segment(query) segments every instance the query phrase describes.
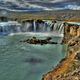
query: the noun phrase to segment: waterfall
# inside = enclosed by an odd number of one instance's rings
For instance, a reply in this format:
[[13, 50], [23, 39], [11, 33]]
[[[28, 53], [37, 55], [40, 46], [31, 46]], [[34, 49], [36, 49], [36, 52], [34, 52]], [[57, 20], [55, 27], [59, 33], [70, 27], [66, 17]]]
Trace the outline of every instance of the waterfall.
[[64, 24], [63, 22], [60, 26], [59, 31], [59, 33], [64, 33]]
[[15, 27], [17, 28], [17, 32], [21, 32], [21, 28], [18, 26], [19, 27]]
[[22, 28], [23, 32], [31, 32], [32, 31], [32, 27], [33, 27], [31, 22], [25, 22], [23, 26], [23, 30]]
[[63, 27], [63, 23], [61, 22], [52, 23], [52, 21], [46, 21], [48, 20], [44, 21], [45, 20], [41, 21], [37, 21], [33, 20], [34, 21], [27, 21], [24, 23], [22, 31], [25, 32], [53, 32], [51, 31], [56, 32], [61, 32], [61, 31]]
[[[10, 31], [8, 30], [8, 26], [6, 25], [3, 22], [2, 23], [0, 23], [0, 34], [5, 34], [8, 33]], [[5, 27], [6, 26], [6, 27]]]
[[56, 23], [54, 23], [53, 31], [57, 31], [56, 30], [58, 26], [58, 24]]
[[20, 26], [22, 25], [16, 22], [0, 22], [0, 34], [6, 34], [18, 32], [21, 32], [21, 27]]
[[43, 32], [44, 30], [44, 23], [41, 23], [37, 22], [36, 31], [39, 32]]
[[25, 22], [21, 24], [17, 22], [11, 21], [13, 22], [8, 21], [10, 22], [1, 22], [0, 25], [0, 34], [4, 34], [7, 33], [5, 34], [14, 33], [22, 33], [27, 32], [31, 33], [29, 32], [36, 33], [49, 33], [54, 35], [54, 36], [58, 35], [62, 35], [64, 31], [64, 26], [63, 22], [59, 21], [58, 21], [55, 23], [51, 22], [53, 21], [47, 20], [45, 20], [41, 21], [43, 20], [40, 21], [36, 20], [38, 21], [32, 20], [28, 21], [30, 20], [26, 21]]
[[36, 21], [34, 20], [33, 22], [34, 32], [36, 32]]
[[64, 27], [64, 26], [63, 22], [57, 22], [53, 24], [53, 32], [63, 33]]
[[45, 21], [46, 32], [51, 32], [52, 31], [51, 28], [53, 24], [52, 21]]

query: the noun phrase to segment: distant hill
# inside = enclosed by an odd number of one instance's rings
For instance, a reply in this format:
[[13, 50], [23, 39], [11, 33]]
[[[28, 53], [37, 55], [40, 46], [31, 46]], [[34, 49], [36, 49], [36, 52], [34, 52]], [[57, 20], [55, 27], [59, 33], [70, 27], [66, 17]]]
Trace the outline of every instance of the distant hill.
[[[25, 12], [15, 12], [4, 10], [0, 10], [0, 16], [7, 16], [7, 17], [15, 19], [16, 18], [20, 21], [26, 19], [51, 19], [55, 20], [53, 19], [60, 20], [74, 20], [77, 21], [75, 20], [80, 21], [80, 10], [61, 10], [47, 11], [41, 11], [35, 12], [37, 11]], [[6, 12], [5, 13], [5, 14], [2, 13]]]

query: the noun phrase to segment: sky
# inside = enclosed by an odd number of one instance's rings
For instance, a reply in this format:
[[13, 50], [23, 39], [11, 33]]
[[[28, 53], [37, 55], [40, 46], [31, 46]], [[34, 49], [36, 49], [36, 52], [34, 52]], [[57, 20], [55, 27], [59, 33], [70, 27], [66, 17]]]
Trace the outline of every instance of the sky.
[[47, 11], [56, 10], [63, 10], [67, 9], [74, 10], [80, 10], [80, 0], [0, 0], [0, 8], [3, 9], [9, 10], [12, 11], [42, 11], [49, 10]]

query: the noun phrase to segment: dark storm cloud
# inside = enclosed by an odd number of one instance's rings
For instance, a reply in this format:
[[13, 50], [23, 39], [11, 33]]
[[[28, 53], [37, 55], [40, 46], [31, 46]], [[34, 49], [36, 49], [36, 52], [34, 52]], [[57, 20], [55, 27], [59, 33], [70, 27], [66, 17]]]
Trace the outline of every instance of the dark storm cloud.
[[[51, 7], [63, 7], [63, 8], [68, 5], [80, 5], [80, 0], [60, 0], [62, 1], [58, 0], [53, 0], [49, 1], [51, 0], [45, 2], [41, 1], [43, 2], [39, 2], [41, 0], [36, 1], [38, 2], [34, 2], [35, 1], [31, 2], [29, 0], [29, 3], [33, 4], [37, 4], [42, 6]], [[52, 3], [52, 1], [53, 1], [53, 2]]]
[[46, 10], [51, 10], [64, 9], [69, 9], [76, 10], [80, 10], [80, 0], [0, 0], [0, 8], [5, 8], [6, 9], [16, 11], [14, 10], [19, 10], [32, 11]]

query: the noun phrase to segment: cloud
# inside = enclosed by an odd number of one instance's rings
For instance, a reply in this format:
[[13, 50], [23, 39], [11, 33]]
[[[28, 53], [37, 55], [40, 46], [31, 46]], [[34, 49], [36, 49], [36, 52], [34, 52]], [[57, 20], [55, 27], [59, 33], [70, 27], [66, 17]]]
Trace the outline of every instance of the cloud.
[[53, 10], [53, 9], [46, 7], [35, 4], [31, 4], [30, 6], [29, 4], [29, 7], [34, 8], [45, 10]]
[[0, 0], [0, 7], [1, 9], [5, 9], [11, 11], [19, 11], [17, 12], [26, 11], [40, 11], [49, 10], [47, 11], [52, 10], [58, 10], [67, 9], [76, 10], [80, 10], [80, 0], [75, 0], [77, 1], [73, 0]]
[[66, 8], [65, 9], [77, 10], [80, 10], [80, 6], [76, 5], [68, 5], [64, 7]]
[[53, 1], [48, 1], [51, 3], [63, 2], [65, 0], [51, 0]]
[[11, 11], [17, 11], [18, 12], [25, 11], [23, 12], [27, 11], [25, 12], [30, 11], [35, 11], [48, 10], [52, 10], [52, 9], [47, 7], [38, 5], [37, 4], [33, 4], [26, 2], [28, 3], [24, 2], [22, 3], [19, 1], [15, 0], [13, 1], [9, 0], [5, 0], [4, 2], [3, 0], [3, 5], [0, 6], [1, 9], [3, 9]]

